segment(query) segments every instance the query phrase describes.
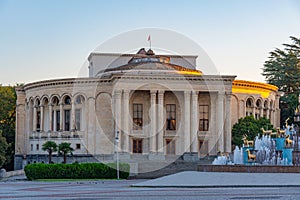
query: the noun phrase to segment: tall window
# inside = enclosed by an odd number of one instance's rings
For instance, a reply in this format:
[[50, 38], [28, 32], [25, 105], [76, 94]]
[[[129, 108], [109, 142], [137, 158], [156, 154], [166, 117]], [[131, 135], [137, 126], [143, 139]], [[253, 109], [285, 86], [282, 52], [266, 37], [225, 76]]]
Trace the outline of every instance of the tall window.
[[58, 109], [56, 112], [56, 131], [59, 131], [60, 129], [60, 112]]
[[38, 133], [40, 130], [41, 114], [41, 112], [39, 111], [37, 111], [37, 116], [36, 121], [37, 119], [36, 129]]
[[166, 154], [169, 155], [175, 155], [175, 140], [170, 139], [166, 139]]
[[76, 125], [75, 129], [80, 131], [81, 129], [81, 109], [76, 109], [75, 112], [75, 127]]
[[64, 110], [64, 119], [65, 117], [64, 122], [65, 122], [64, 126], [64, 130], [66, 131], [70, 131], [70, 110]]
[[143, 140], [141, 139], [134, 139], [132, 140], [133, 142], [133, 146], [132, 147], [133, 153], [142, 153], [142, 144]]
[[199, 108], [199, 131], [208, 131], [209, 127], [209, 106], [207, 105], [200, 105]]
[[166, 130], [176, 130], [176, 105], [174, 104], [167, 104], [166, 107]]
[[143, 124], [143, 104], [133, 104], [133, 129], [136, 130], [142, 130]]

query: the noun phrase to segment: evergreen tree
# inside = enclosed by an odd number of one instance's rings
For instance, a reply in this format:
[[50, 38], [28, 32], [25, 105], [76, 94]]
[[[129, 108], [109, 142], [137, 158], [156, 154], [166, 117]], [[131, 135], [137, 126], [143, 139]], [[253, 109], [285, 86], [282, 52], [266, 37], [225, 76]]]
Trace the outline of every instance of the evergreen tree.
[[245, 133], [248, 137], [246, 138], [249, 140], [254, 140], [256, 135], [258, 134], [262, 134], [262, 132], [261, 128], [263, 128], [266, 130], [272, 130], [275, 132], [273, 125], [270, 122], [270, 120], [264, 117], [257, 119], [256, 119], [251, 115], [252, 116], [247, 116], [243, 118], [240, 118], [237, 123], [233, 125], [232, 132], [232, 144], [235, 145], [239, 146], [241, 147], [243, 143], [242, 138]]
[[2, 131], [2, 136], [5, 138], [8, 145], [5, 156], [6, 160], [3, 167], [8, 171], [9, 170], [13, 170], [14, 168], [13, 163], [14, 163], [15, 141], [15, 133], [16, 103], [16, 94], [14, 88], [15, 87], [7, 86], [1, 86], [0, 84], [0, 131]]
[[300, 92], [300, 39], [291, 36], [292, 44], [283, 44], [284, 48], [280, 49], [278, 48], [271, 52], [270, 53], [269, 60], [265, 61], [262, 75], [265, 76], [267, 83], [272, 84], [278, 87], [283, 94], [280, 99], [281, 119], [281, 125], [283, 125], [285, 120], [290, 117], [290, 122], [293, 123], [293, 118], [294, 112], [298, 104], [298, 96]]

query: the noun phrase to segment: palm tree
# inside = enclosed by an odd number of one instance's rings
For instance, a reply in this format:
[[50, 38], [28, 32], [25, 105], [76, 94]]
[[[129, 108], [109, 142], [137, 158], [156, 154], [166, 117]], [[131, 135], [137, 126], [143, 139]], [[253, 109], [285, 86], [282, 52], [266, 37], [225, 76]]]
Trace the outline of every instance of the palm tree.
[[71, 153], [70, 154], [73, 155], [72, 151], [73, 153], [74, 149], [71, 147], [71, 143], [64, 142], [60, 144], [59, 143], [58, 149], [59, 155], [63, 155], [64, 160], [63, 163], [66, 164], [67, 154]]
[[43, 151], [47, 151], [49, 154], [49, 164], [52, 163], [52, 153], [57, 151], [57, 144], [53, 141], [48, 141], [42, 145], [42, 149]]

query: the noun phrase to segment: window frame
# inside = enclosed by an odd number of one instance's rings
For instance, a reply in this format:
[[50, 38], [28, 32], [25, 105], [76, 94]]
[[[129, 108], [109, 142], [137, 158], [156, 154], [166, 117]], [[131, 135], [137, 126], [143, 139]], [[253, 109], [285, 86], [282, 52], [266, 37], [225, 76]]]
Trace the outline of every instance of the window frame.
[[133, 130], [142, 130], [143, 128], [143, 104], [135, 103], [133, 105]]
[[142, 154], [143, 152], [143, 139], [132, 139], [132, 153], [135, 154]]
[[[198, 130], [201, 131], [209, 131], [209, 105], [199, 105], [199, 126]], [[202, 110], [200, 109], [203, 108]]]
[[177, 112], [176, 114], [176, 104], [166, 104], [166, 130], [171, 131], [176, 131], [177, 127], [176, 116]]

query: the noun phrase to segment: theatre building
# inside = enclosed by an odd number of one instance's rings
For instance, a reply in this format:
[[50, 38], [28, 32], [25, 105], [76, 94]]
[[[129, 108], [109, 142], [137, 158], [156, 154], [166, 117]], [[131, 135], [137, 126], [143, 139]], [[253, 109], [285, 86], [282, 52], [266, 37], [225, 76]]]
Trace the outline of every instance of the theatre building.
[[47, 80], [26, 84], [16, 89], [17, 95], [17, 109], [15, 160], [15, 168], [19, 169], [27, 163], [40, 162], [47, 162], [47, 152], [42, 150], [42, 145], [48, 140], [54, 141], [58, 144], [62, 142], [69, 142], [75, 150], [69, 161], [88, 162], [102, 161], [109, 162], [114, 160], [117, 151], [120, 156], [120, 160], [133, 162], [137, 160], [155, 161], [164, 161], [175, 158], [190, 161], [196, 161], [207, 155], [215, 155], [219, 152], [231, 152], [231, 128], [238, 119], [247, 115], [252, 115], [257, 118], [262, 117], [267, 117], [275, 127], [279, 125], [279, 99], [277, 87], [268, 84], [239, 80], [235, 80], [235, 76], [202, 74], [200, 65], [196, 67], [197, 56], [189, 55], [156, 55], [151, 49], [147, 51], [143, 48], [135, 54], [93, 53], [88, 57], [89, 65], [89, 77], [51, 80]]

